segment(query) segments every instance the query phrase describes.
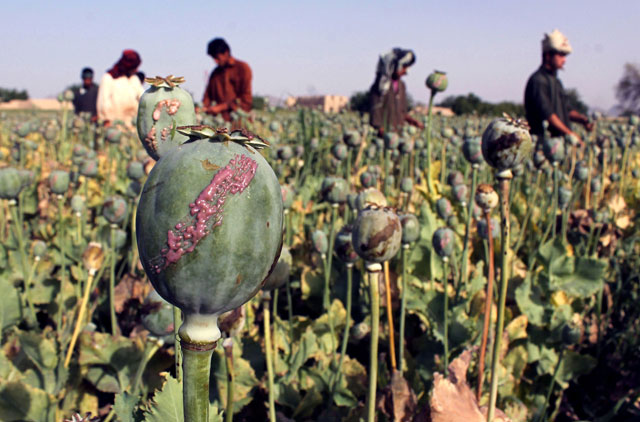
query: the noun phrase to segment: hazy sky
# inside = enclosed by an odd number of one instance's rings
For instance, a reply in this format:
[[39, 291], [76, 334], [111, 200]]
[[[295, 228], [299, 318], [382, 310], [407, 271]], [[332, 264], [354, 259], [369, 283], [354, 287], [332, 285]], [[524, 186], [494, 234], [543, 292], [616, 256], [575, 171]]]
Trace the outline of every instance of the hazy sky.
[[418, 60], [404, 79], [413, 98], [426, 103], [425, 77], [434, 69], [446, 71], [449, 77], [449, 89], [441, 96], [473, 93], [488, 101], [510, 100], [521, 102], [527, 77], [540, 65], [540, 42], [544, 33], [557, 28], [567, 35], [574, 50], [560, 76], [566, 88], [577, 88], [587, 104], [606, 110], [615, 104], [614, 87], [621, 76], [625, 62], [639, 62], [640, 0], [578, 1], [377, 1], [184, 1], [37, 1], [3, 1], [3, 18], [0, 27], [0, 87], [26, 89], [33, 98], [53, 96], [70, 84], [78, 82], [81, 68], [88, 65], [94, 68], [97, 80], [119, 58], [123, 49], [135, 48], [142, 57], [141, 70], [149, 76], [174, 74], [184, 76], [187, 81], [183, 86], [201, 100], [207, 76], [215, 64], [206, 53], [206, 45], [210, 39], [220, 35], [227, 40], [234, 56], [249, 63], [254, 71], [253, 94], [278, 96], [316, 94], [350, 95], [356, 91], [368, 89], [373, 80], [378, 55], [396, 46], [414, 49]]

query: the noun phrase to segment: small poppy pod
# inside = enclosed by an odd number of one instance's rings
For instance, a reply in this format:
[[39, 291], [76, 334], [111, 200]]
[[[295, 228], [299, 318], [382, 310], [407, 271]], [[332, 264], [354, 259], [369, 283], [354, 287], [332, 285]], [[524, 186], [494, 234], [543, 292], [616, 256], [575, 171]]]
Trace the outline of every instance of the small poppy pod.
[[37, 240], [33, 242], [33, 253], [34, 257], [42, 258], [46, 255], [47, 251], [47, 245], [44, 241], [40, 240]]
[[411, 192], [413, 188], [413, 181], [411, 177], [404, 177], [401, 179], [400, 186], [400, 190], [404, 193], [411, 193]]
[[346, 263], [353, 263], [357, 261], [359, 257], [355, 250], [353, 245], [352, 228], [350, 225], [344, 225], [336, 235], [335, 242], [335, 247], [334, 247], [336, 254], [340, 260]]
[[344, 140], [345, 144], [352, 148], [356, 148], [360, 145], [362, 141], [362, 137], [361, 137], [359, 132], [355, 130], [350, 130], [345, 133], [343, 137], [343, 142]]
[[347, 147], [344, 143], [340, 142], [334, 144], [331, 150], [332, 154], [336, 159], [341, 161], [345, 159], [348, 155], [348, 151]]
[[448, 79], [445, 72], [434, 70], [434, 72], [429, 75], [426, 80], [425, 83], [428, 88], [435, 93], [445, 91], [448, 85]]
[[367, 157], [369, 160], [373, 160], [375, 159], [378, 152], [377, 146], [375, 144], [371, 144], [366, 148], [365, 153]]
[[279, 132], [281, 129], [281, 125], [279, 121], [275, 120], [274, 120], [270, 122], [269, 126], [269, 130], [272, 132]]
[[292, 257], [288, 247], [283, 246], [278, 260], [272, 271], [267, 277], [261, 290], [268, 291], [275, 290], [289, 281], [292, 263]]
[[482, 147], [481, 138], [476, 136], [471, 137], [465, 137], [462, 147], [463, 154], [465, 158], [469, 163], [474, 164], [481, 164], [484, 160], [482, 153]]
[[277, 149], [276, 154], [277, 154], [277, 158], [281, 160], [288, 160], [293, 157], [293, 151], [291, 147], [287, 145], [281, 147]]
[[440, 197], [436, 202], [436, 210], [438, 215], [444, 220], [445, 220], [452, 214], [453, 210], [453, 208], [450, 202], [447, 198], [443, 197]]
[[492, 185], [486, 184], [478, 184], [476, 191], [475, 200], [477, 205], [485, 212], [489, 212], [498, 205], [499, 201], [499, 196], [495, 190]]
[[332, 204], [340, 204], [346, 202], [349, 189], [347, 182], [344, 179], [335, 177], [325, 177], [322, 183], [321, 188], [321, 195], [323, 199]]
[[375, 185], [377, 180], [377, 178], [374, 173], [367, 171], [364, 172], [360, 174], [360, 181], [363, 187], [365, 188], [369, 188]]
[[359, 212], [372, 205], [380, 207], [387, 207], [387, 202], [386, 198], [382, 192], [372, 187], [362, 190], [358, 196], [356, 202], [357, 208]]
[[436, 252], [439, 256], [443, 258], [451, 256], [453, 252], [454, 248], [454, 233], [450, 228], [446, 227], [441, 227], [434, 232], [432, 239], [432, 244]]
[[62, 195], [66, 193], [68, 189], [70, 181], [70, 176], [69, 172], [61, 170], [52, 171], [48, 179], [50, 188], [53, 193], [60, 195]]
[[400, 220], [402, 227], [402, 244], [410, 244], [416, 241], [420, 238], [420, 233], [421, 229], [420, 224], [417, 218], [414, 214], [400, 214]]
[[85, 198], [80, 195], [74, 195], [71, 199], [70, 203], [72, 211], [75, 213], [81, 213], [85, 210], [86, 206]]
[[110, 127], [106, 130], [105, 135], [105, 139], [108, 143], [112, 144], [116, 144], [120, 143], [122, 136], [122, 132], [118, 129], [114, 127]]
[[453, 194], [455, 199], [459, 202], [464, 204], [467, 203], [468, 197], [469, 192], [466, 184], [460, 184], [453, 186]]
[[281, 185], [281, 194], [282, 196], [284, 209], [290, 209], [293, 203], [294, 197], [294, 190], [288, 185]]
[[394, 211], [388, 208], [382, 208], [374, 206], [370, 206], [359, 213], [353, 227], [353, 240], [354, 248], [358, 255], [368, 262], [380, 263], [389, 260], [395, 256], [400, 249], [402, 237], [402, 229], [400, 220]]
[[[477, 228], [479, 236], [483, 239], [488, 239], [488, 227], [486, 219], [478, 219], [477, 222]], [[494, 239], [498, 238], [500, 234], [500, 225], [499, 220], [495, 217], [491, 217], [491, 238]]]
[[601, 190], [602, 184], [602, 182], [599, 176], [596, 176], [591, 179], [591, 190], [593, 193], [597, 193]]
[[545, 156], [552, 164], [559, 162], [563, 160], [565, 156], [565, 148], [564, 139], [561, 137], [554, 137], [550, 138], [544, 138], [542, 143], [543, 149]]
[[563, 209], [566, 208], [570, 201], [572, 196], [572, 190], [563, 186], [559, 188], [558, 193], [558, 203], [559, 207]]
[[117, 224], [123, 221], [127, 214], [128, 208], [126, 200], [121, 197], [116, 195], [117, 196], [112, 196], [106, 199], [103, 205], [103, 216], [112, 224]]
[[325, 232], [321, 230], [314, 230], [311, 235], [311, 240], [313, 249], [318, 253], [327, 255], [326, 254], [328, 251], [328, 240], [327, 236]]
[[81, 162], [79, 170], [80, 174], [86, 177], [93, 177], [97, 176], [98, 172], [98, 163], [96, 159], [86, 159]]
[[127, 169], [127, 177], [134, 180], [139, 180], [143, 178], [145, 176], [144, 167], [142, 163], [138, 161], [132, 161], [128, 164]]
[[458, 171], [453, 171], [448, 174], [447, 179], [447, 183], [452, 187], [464, 183], [464, 177], [462, 173]]
[[314, 151], [318, 149], [319, 147], [319, 142], [318, 138], [311, 138], [309, 142], [309, 146], [312, 151]]
[[173, 344], [175, 340], [174, 329], [173, 306], [159, 295], [155, 289], [152, 289], [143, 302], [142, 311], [142, 324], [152, 335], [161, 339], [167, 344]]
[[397, 150], [399, 146], [400, 142], [400, 140], [399, 136], [395, 133], [390, 132], [392, 133], [385, 133], [383, 138], [384, 144], [385, 149], [390, 150]]
[[10, 167], [7, 167], [0, 169], [0, 199], [16, 199], [26, 184], [18, 169]]
[[401, 138], [399, 146], [399, 150], [401, 154], [410, 154], [413, 150], [413, 146], [410, 140], [406, 138]]
[[482, 140], [482, 147], [483, 155], [488, 164], [500, 171], [510, 170], [525, 160], [530, 155], [533, 145], [527, 126], [517, 121], [510, 118], [499, 118], [492, 121], [483, 133]]

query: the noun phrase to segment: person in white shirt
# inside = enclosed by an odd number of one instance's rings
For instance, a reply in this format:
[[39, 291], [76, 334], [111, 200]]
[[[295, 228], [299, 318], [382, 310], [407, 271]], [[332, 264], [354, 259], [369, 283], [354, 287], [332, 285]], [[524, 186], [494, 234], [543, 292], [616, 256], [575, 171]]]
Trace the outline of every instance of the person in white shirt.
[[137, 73], [138, 68], [141, 62], [139, 54], [133, 50], [124, 50], [122, 56], [119, 60], [102, 78], [99, 87], [97, 102], [97, 107], [98, 119], [106, 125], [111, 125], [114, 121], [119, 120], [129, 127], [133, 127], [133, 119], [137, 116], [138, 104], [140, 97], [143, 92], [143, 88]]

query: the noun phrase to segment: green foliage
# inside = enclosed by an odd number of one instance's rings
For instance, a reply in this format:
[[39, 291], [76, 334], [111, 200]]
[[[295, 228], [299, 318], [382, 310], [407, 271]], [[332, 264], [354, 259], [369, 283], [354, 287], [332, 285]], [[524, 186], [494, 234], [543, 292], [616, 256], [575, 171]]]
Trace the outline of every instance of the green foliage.
[[620, 112], [626, 115], [631, 114], [640, 114], [640, 65], [630, 63], [626, 63], [624, 67], [623, 74], [616, 87], [616, 97], [619, 102], [618, 108]]
[[584, 115], [588, 115], [589, 110], [588, 104], [584, 103], [581, 97], [576, 88], [570, 88], [565, 90], [567, 104], [570, 110], [574, 110]]
[[486, 102], [472, 92], [465, 96], [461, 95], [455, 96], [449, 96], [437, 105], [444, 107], [449, 107], [457, 115], [481, 115], [500, 116], [504, 113], [514, 116], [524, 116], [524, 108], [522, 104], [518, 104], [511, 102], [505, 101], [494, 104]]
[[265, 110], [268, 105], [268, 101], [267, 97], [254, 95], [252, 98], [252, 109], [255, 110]]
[[357, 91], [350, 97], [349, 102], [350, 109], [357, 112], [361, 114], [368, 113], [370, 112], [371, 104], [370, 91]]
[[22, 91], [15, 89], [0, 88], [0, 102], [7, 102], [15, 99], [22, 100], [26, 100], [30, 98], [26, 90], [22, 90]]

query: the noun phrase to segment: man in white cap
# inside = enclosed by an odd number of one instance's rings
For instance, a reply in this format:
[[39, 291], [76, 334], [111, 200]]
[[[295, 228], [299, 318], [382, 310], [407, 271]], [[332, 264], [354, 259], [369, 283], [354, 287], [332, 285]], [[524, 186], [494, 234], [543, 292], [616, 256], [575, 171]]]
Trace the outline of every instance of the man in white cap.
[[573, 135], [580, 139], [570, 128], [571, 121], [583, 124], [587, 130], [592, 130], [593, 125], [587, 117], [574, 110], [570, 110], [562, 83], [557, 77], [557, 71], [563, 68], [566, 61], [566, 56], [571, 53], [572, 49], [567, 38], [557, 29], [549, 34], [545, 34], [542, 44], [542, 64], [539, 69], [530, 76], [525, 89], [524, 106], [531, 133], [542, 137], [544, 133], [543, 121], [547, 121], [551, 136]]

